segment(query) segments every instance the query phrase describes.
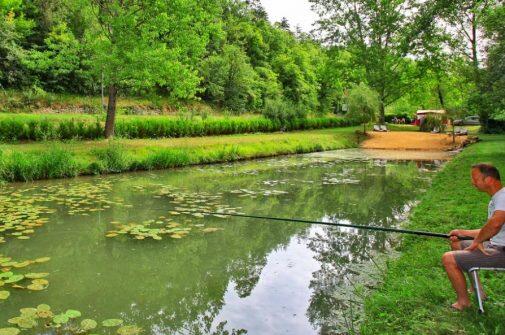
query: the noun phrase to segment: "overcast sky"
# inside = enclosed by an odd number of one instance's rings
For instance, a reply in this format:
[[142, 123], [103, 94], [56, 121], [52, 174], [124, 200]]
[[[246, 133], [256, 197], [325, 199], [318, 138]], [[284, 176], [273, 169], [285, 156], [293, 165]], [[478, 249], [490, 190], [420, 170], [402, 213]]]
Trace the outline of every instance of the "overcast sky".
[[271, 22], [279, 22], [285, 16], [288, 20], [292, 29], [293, 29], [298, 25], [305, 32], [309, 32], [313, 29], [312, 24], [317, 20], [317, 16], [310, 8], [310, 3], [306, 0], [261, 0], [262, 3], [267, 12]]

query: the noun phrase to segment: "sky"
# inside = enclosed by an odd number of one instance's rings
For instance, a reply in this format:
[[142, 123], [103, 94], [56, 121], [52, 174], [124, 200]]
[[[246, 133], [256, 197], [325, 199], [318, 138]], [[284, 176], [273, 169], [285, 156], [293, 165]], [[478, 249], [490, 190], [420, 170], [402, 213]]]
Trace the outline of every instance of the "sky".
[[312, 24], [317, 20], [317, 16], [310, 8], [310, 3], [306, 0], [260, 0], [267, 12], [271, 22], [276, 22], [281, 21], [282, 17], [286, 17], [292, 29], [293, 29], [298, 25], [305, 32], [309, 32], [313, 29]]

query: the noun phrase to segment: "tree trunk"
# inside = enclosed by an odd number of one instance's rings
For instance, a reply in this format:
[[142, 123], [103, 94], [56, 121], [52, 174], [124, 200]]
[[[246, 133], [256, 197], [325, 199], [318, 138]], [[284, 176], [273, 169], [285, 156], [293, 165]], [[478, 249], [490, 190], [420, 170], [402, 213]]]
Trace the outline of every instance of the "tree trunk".
[[107, 114], [105, 126], [105, 132], [104, 134], [106, 139], [113, 137], [114, 133], [115, 118], [116, 110], [117, 87], [113, 84], [112, 83], [109, 87], [109, 96], [107, 110]]
[[385, 123], [385, 106], [383, 101], [382, 98], [380, 102], [379, 119], [379, 124], [384, 125]]
[[440, 82], [438, 82], [437, 87], [438, 95], [440, 104], [441, 104], [442, 109], [445, 109], [445, 103], [442, 90], [440, 84]]
[[478, 40], [477, 27], [478, 23], [477, 21], [476, 14], [472, 12], [472, 23], [471, 21], [472, 27], [471, 26], [472, 32], [471, 40], [472, 50], [472, 60], [474, 69], [475, 81], [477, 87], [479, 87], [480, 81], [479, 65], [478, 52]]

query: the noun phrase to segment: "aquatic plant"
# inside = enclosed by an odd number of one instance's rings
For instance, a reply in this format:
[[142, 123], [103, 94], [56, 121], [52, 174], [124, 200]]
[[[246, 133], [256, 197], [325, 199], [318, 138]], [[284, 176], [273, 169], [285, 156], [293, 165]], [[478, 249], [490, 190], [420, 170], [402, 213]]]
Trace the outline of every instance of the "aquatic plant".
[[[50, 306], [46, 304], [41, 304], [36, 307], [22, 308], [19, 315], [8, 319], [8, 323], [18, 327], [12, 327], [0, 328], [0, 335], [16, 335], [23, 331], [32, 329], [42, 331], [46, 334], [49, 329], [58, 334], [72, 335], [77, 334], [85, 334], [97, 328], [99, 323], [92, 319], [86, 319], [78, 320], [82, 315], [80, 311], [72, 309], [68, 309], [64, 312], [58, 313], [52, 310]], [[119, 319], [105, 319], [100, 324], [104, 328], [102, 331], [106, 332], [107, 328], [116, 328], [116, 334], [121, 335], [137, 335], [143, 332], [143, 329], [135, 325], [123, 325], [123, 320]]]
[[0, 300], [4, 300], [8, 299], [11, 293], [4, 288], [10, 287], [16, 289], [26, 289], [34, 291], [40, 291], [46, 289], [50, 283], [46, 278], [50, 273], [41, 272], [37, 273], [35, 272], [23, 273], [25, 274], [19, 273], [20, 269], [36, 264], [45, 263], [51, 259], [48, 257], [41, 257], [34, 260], [15, 261], [10, 257], [0, 254]]

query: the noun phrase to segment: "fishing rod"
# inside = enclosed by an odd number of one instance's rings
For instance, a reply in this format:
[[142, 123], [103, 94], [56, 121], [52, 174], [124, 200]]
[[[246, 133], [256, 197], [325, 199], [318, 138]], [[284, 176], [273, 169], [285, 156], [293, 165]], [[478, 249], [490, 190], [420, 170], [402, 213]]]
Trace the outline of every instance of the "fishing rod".
[[[452, 235], [424, 231], [401, 229], [385, 227], [351, 224], [343, 223], [327, 222], [308, 220], [302, 219], [284, 218], [243, 214], [235, 213], [209, 212], [203, 211], [179, 211], [180, 213], [187, 214], [198, 214], [211, 215], [228, 216], [246, 218], [260, 219], [276, 221], [296, 222], [299, 223], [313, 224], [342, 227], [354, 228], [358, 229], [379, 231], [390, 232], [423, 236], [443, 238], [450, 238]], [[455, 236], [460, 240], [473, 240], [473, 237], [465, 236]]]

